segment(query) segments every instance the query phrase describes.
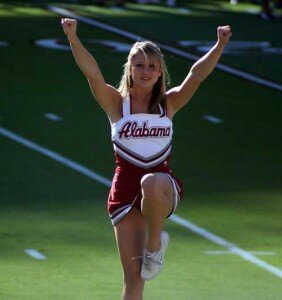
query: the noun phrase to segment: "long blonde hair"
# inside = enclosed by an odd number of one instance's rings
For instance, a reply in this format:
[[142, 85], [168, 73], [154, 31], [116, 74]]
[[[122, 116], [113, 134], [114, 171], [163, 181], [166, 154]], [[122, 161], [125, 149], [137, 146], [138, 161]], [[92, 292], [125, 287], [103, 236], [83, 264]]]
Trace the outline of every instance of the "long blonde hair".
[[123, 98], [129, 93], [133, 85], [132, 77], [130, 73], [132, 61], [133, 56], [140, 50], [144, 55], [147, 61], [149, 55], [154, 60], [155, 60], [160, 67], [161, 71], [161, 75], [159, 77], [157, 81], [154, 85], [149, 103], [149, 113], [158, 113], [158, 106], [159, 102], [162, 106], [164, 103], [164, 97], [166, 90], [166, 86], [169, 82], [169, 76], [166, 65], [161, 52], [157, 45], [150, 41], [144, 41], [140, 42], [136, 42], [132, 47], [130, 51], [128, 56], [127, 61], [124, 65], [124, 69], [122, 77], [119, 86], [118, 90]]

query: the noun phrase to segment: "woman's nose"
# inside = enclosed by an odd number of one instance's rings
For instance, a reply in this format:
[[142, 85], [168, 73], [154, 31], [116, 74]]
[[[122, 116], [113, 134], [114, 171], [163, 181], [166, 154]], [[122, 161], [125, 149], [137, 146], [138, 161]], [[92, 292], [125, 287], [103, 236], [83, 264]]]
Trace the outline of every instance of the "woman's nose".
[[150, 67], [148, 66], [146, 66], [146, 68], [145, 66], [143, 70], [144, 74], [146, 74], [147, 75], [151, 73]]

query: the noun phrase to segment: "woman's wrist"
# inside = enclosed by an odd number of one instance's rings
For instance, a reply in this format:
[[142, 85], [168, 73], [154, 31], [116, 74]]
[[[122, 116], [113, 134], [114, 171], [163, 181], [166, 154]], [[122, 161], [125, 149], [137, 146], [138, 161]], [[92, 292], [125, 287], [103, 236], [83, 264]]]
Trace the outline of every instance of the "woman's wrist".
[[70, 43], [74, 44], [79, 41], [78, 36], [76, 35], [70, 35], [72, 36], [68, 36], [68, 39]]
[[220, 40], [219, 39], [215, 45], [217, 49], [218, 47], [218, 49], [223, 51], [227, 43], [223, 41]]

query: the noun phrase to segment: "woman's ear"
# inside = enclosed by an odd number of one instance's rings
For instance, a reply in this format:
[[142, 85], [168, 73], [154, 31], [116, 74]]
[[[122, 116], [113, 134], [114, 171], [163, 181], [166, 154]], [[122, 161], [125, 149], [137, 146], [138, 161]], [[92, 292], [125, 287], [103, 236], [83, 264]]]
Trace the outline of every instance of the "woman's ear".
[[159, 64], [158, 74], [159, 72], [159, 77], [161, 77], [163, 72], [160, 65]]

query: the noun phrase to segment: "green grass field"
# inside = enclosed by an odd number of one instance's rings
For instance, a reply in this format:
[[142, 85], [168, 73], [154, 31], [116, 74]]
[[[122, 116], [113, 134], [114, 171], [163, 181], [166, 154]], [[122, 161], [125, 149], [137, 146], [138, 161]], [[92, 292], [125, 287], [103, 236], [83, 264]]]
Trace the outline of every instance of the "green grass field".
[[[267, 22], [246, 11], [259, 8], [245, 1], [237, 6], [230, 6], [228, 1], [183, 1], [179, 3], [190, 12], [158, 5], [144, 6], [129, 2], [125, 11], [113, 10], [111, 0], [104, 9], [89, 1], [63, 1], [52, 2], [42, 1], [0, 1], [0, 42], [6, 41], [11, 45], [0, 47], [0, 171], [0, 300], [94, 299], [98, 300], [121, 299], [122, 273], [112, 228], [106, 212], [106, 201], [109, 188], [66, 166], [3, 135], [1, 129], [5, 129], [74, 161], [109, 179], [114, 171], [114, 159], [110, 136], [110, 128], [107, 118], [92, 97], [86, 81], [74, 63], [71, 52], [39, 47], [33, 43], [41, 39], [66, 39], [60, 26], [60, 16], [47, 10], [45, 5], [50, 4], [70, 9], [76, 14], [104, 22], [139, 35], [180, 48], [178, 41], [213, 41], [216, 37], [216, 26], [230, 24], [233, 29], [233, 41], [268, 41], [276, 48], [282, 47], [281, 20]], [[172, 239], [166, 255], [166, 266], [162, 274], [146, 286], [144, 300], [280, 300], [282, 293], [282, 237], [281, 126], [282, 99], [280, 91], [258, 85], [217, 70], [203, 83], [190, 103], [175, 118], [172, 167], [185, 184], [185, 196], [175, 214], [236, 245], [279, 271], [281, 276], [229, 252], [210, 256], [206, 251], [228, 251], [222, 247], [170, 220], [165, 225]], [[257, 50], [240, 50], [241, 54], [224, 54], [220, 62], [281, 84], [282, 53], [262, 53]], [[89, 50], [96, 58], [108, 83], [117, 86], [127, 53], [114, 51], [111, 47], [88, 43]], [[170, 85], [180, 84], [194, 61], [164, 52], [172, 80]], [[82, 40], [109, 40], [132, 45], [130, 40], [79, 22], [78, 32]], [[48, 258], [44, 260], [37, 260], [24, 253], [25, 249], [36, 249]], [[203, 119], [206, 114], [222, 119], [222, 123], [216, 124]], [[61, 117], [61, 121], [53, 121], [44, 117], [47, 112]], [[201, 55], [196, 48], [181, 48], [191, 53]], [[268, 252], [256, 255], [255, 251]]]

